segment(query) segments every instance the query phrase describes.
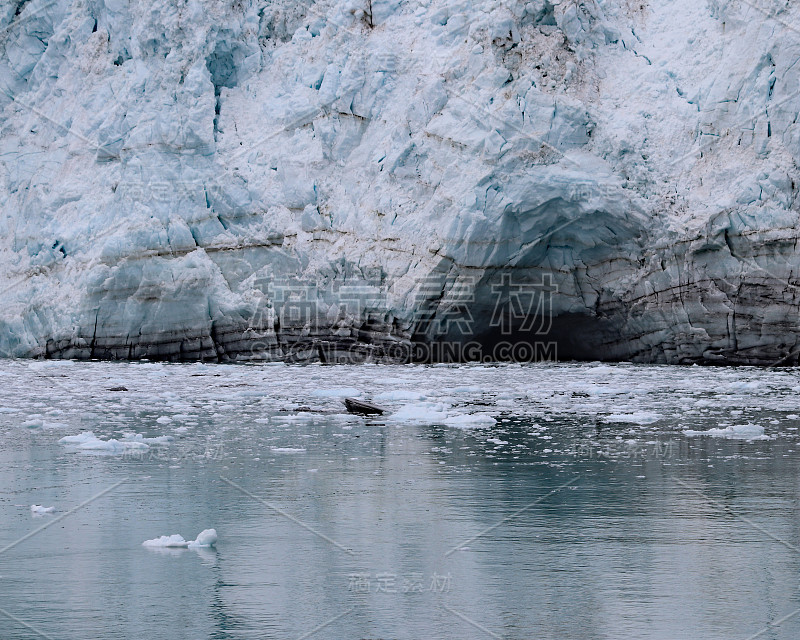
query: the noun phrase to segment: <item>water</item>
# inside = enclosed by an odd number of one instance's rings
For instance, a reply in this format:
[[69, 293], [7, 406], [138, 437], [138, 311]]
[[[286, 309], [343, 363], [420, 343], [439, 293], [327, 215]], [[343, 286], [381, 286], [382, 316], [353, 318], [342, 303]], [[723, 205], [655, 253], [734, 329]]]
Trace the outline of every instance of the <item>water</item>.
[[[0, 637], [77, 639], [402, 638], [681, 639], [800, 638], [800, 537], [797, 486], [800, 371], [580, 365], [421, 367], [232, 366], [43, 362], [0, 363], [0, 535], [0, 563]], [[99, 440], [172, 436], [172, 442], [109, 451], [84, 451], [57, 441], [89, 429]], [[407, 417], [403, 420], [359, 418], [342, 413], [340, 396], [356, 389]], [[189, 540], [210, 526], [220, 534], [216, 550], [148, 549], [141, 542], [177, 532]], [[453, 427], [475, 412], [495, 417], [496, 424], [472, 430]], [[29, 505], [56, 506], [55, 514], [33, 517]], [[688, 436], [683, 432], [719, 429], [716, 436]]]

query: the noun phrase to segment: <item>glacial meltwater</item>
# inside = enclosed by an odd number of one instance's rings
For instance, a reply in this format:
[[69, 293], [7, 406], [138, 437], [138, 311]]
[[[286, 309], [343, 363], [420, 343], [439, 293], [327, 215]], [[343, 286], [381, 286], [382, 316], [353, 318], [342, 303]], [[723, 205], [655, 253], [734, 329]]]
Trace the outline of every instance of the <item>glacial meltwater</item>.
[[[222, 365], [3, 360], [0, 366], [0, 636], [4, 639], [418, 639], [790, 639], [800, 637], [800, 508], [797, 477], [800, 460], [800, 370], [577, 364], [426, 366]], [[362, 417], [346, 413], [343, 397], [361, 398], [387, 408], [384, 416]]]

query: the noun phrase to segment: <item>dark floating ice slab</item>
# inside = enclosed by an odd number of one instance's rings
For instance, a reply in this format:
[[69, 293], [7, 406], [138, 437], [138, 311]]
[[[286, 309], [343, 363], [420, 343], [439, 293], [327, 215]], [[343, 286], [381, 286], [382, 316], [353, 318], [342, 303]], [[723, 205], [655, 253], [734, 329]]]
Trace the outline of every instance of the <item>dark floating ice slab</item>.
[[381, 407], [371, 403], [351, 398], [345, 398], [344, 403], [349, 413], [361, 415], [380, 415], [384, 414], [386, 410]]

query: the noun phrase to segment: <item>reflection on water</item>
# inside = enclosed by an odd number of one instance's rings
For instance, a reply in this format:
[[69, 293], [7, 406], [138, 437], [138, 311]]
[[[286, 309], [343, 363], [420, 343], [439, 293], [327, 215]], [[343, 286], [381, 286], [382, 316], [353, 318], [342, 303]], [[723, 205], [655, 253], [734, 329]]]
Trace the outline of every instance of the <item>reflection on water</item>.
[[[0, 367], [0, 547], [5, 547], [45, 524], [53, 524], [0, 553], [0, 626], [2, 638], [147, 638], [151, 640], [262, 638], [659, 638], [797, 638], [800, 633], [800, 538], [797, 497], [797, 372], [584, 365], [513, 367], [252, 367], [8, 362]], [[342, 413], [340, 395], [355, 391], [418, 418], [405, 420], [355, 418]], [[172, 436], [137, 450], [81, 450], [57, 442], [61, 437], [89, 430], [101, 441]], [[143, 540], [178, 533], [187, 539], [212, 526], [220, 534], [216, 550], [142, 548]], [[764, 439], [684, 435], [685, 430], [727, 429], [726, 425], [763, 427]], [[496, 418], [496, 426], [475, 430], [450, 427], [476, 411]], [[33, 518], [30, 504], [56, 505], [55, 514]], [[70, 510], [124, 479], [122, 484], [70, 514]]]

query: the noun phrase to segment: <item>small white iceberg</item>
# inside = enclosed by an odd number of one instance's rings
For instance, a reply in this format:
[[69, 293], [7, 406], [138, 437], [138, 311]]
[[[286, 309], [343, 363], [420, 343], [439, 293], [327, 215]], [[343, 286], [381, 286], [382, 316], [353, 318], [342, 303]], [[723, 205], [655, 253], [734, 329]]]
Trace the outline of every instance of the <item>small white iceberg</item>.
[[61, 438], [58, 442], [62, 444], [75, 445], [82, 444], [86, 442], [91, 441], [96, 439], [96, 437], [92, 431], [87, 431], [85, 432], [81, 432], [80, 434], [71, 436], [65, 436]]
[[88, 451], [115, 454], [119, 454], [134, 451], [146, 451], [150, 446], [139, 440], [118, 440], [114, 439], [104, 440], [96, 436], [92, 431], [87, 431], [74, 436], [66, 436], [60, 439], [58, 443], [70, 446], [82, 451]]
[[626, 413], [612, 413], [601, 418], [605, 423], [623, 423], [643, 425], [648, 425], [659, 421], [662, 417], [661, 415], [653, 412], [641, 411]]
[[161, 436], [153, 438], [146, 438], [140, 434], [130, 433], [126, 434], [121, 440], [113, 439], [104, 440], [97, 437], [91, 430], [75, 435], [62, 437], [58, 442], [82, 451], [116, 454], [122, 454], [137, 451], [146, 451], [150, 448], [150, 444], [168, 444], [175, 439], [171, 436]]
[[388, 418], [388, 421], [415, 424], [443, 424], [448, 416], [447, 407], [442, 403], [421, 402], [423, 403], [410, 404], [404, 405]]
[[496, 424], [496, 419], [490, 415], [481, 413], [473, 414], [459, 414], [451, 415], [444, 420], [444, 424], [451, 427], [463, 429], [469, 429], [490, 428]]
[[141, 545], [148, 547], [173, 548], [188, 548], [188, 543], [180, 534], [174, 534], [169, 536], [164, 535], [154, 539], [144, 541]]
[[55, 507], [51, 506], [52, 507], [47, 507], [40, 505], [31, 505], [30, 509], [33, 515], [40, 515], [47, 514], [55, 512]]
[[165, 435], [153, 437], [146, 437], [140, 434], [129, 432], [124, 434], [124, 436], [121, 441], [126, 444], [133, 443], [158, 444], [168, 444], [174, 441], [174, 436]]
[[689, 437], [703, 436], [718, 437], [730, 439], [753, 440], [769, 440], [771, 436], [765, 435], [763, 427], [751, 423], [740, 425], [733, 425], [722, 428], [713, 428], [705, 431], [685, 430], [682, 432]]
[[175, 534], [144, 541], [141, 546], [155, 548], [209, 548], [214, 546], [217, 541], [217, 533], [215, 529], [206, 529], [199, 533], [195, 540], [187, 541], [179, 534]]

